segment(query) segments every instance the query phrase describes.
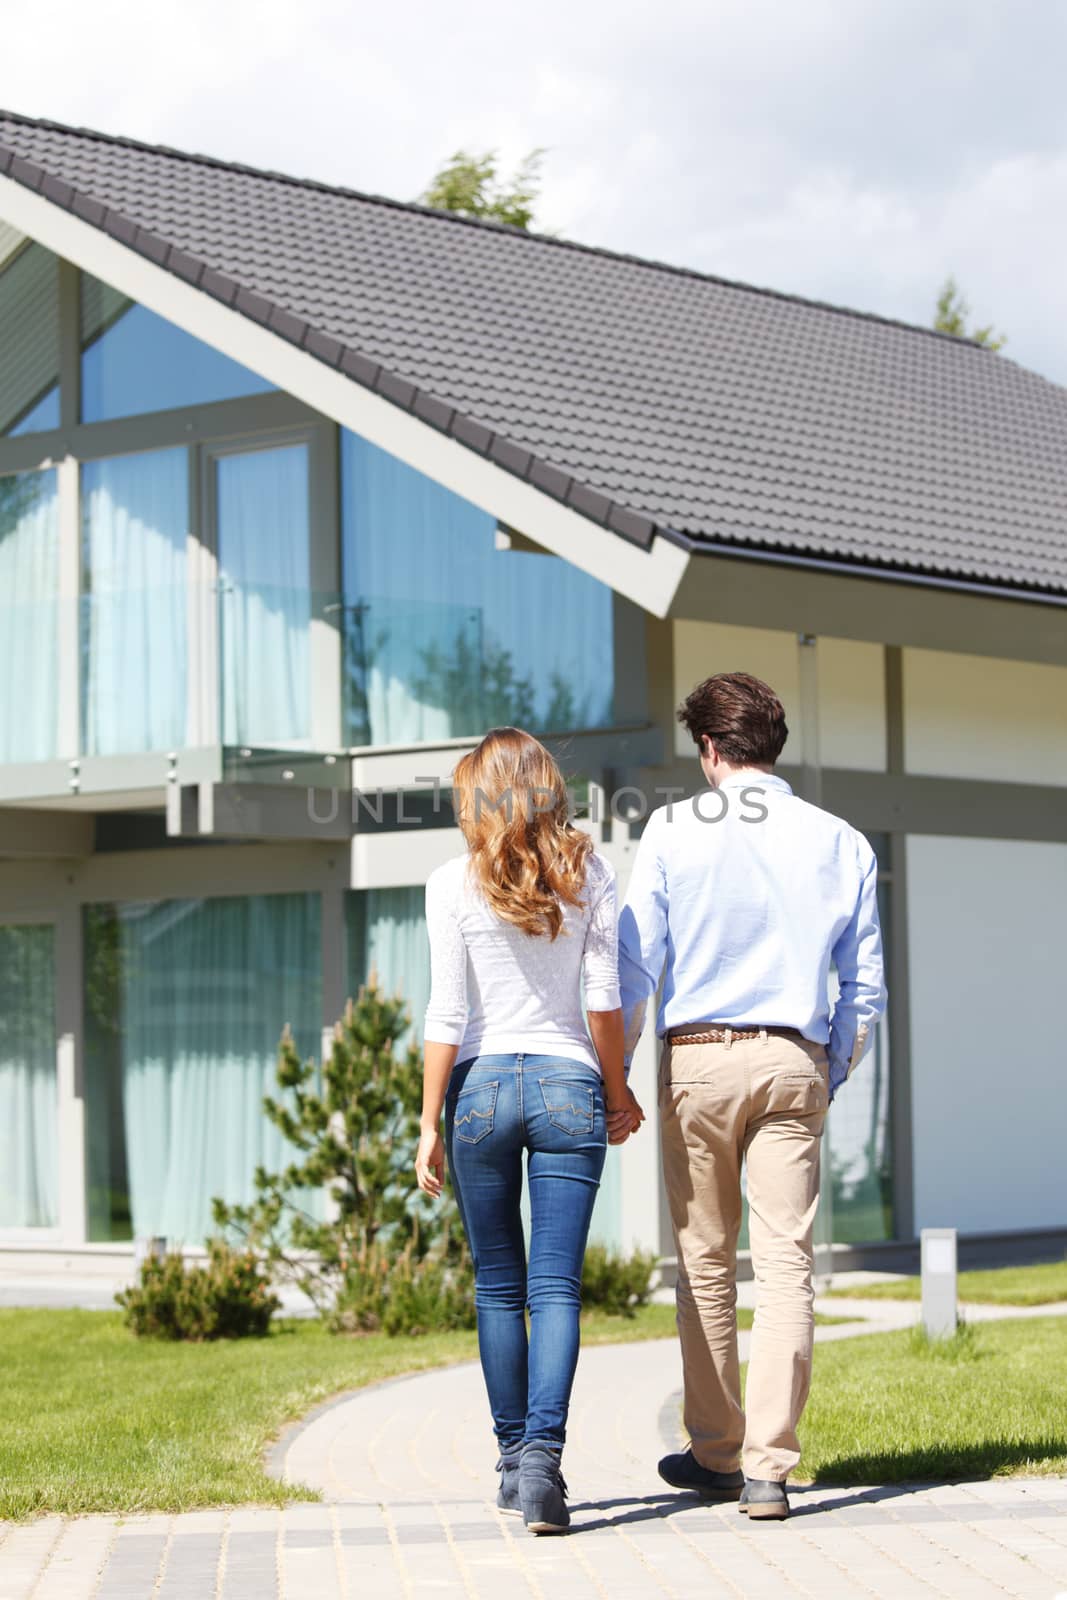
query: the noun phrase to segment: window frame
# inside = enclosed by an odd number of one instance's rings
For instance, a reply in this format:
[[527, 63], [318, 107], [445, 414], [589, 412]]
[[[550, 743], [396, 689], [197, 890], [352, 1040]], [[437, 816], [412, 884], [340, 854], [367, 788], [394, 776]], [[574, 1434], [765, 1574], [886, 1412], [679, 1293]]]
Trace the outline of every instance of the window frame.
[[64, 1036], [63, 1019], [62, 985], [68, 974], [63, 971], [64, 948], [60, 913], [43, 908], [13, 909], [0, 913], [0, 928], [35, 927], [48, 926], [52, 932], [53, 993], [53, 1025], [55, 1048], [55, 1084], [56, 1098], [54, 1127], [57, 1165], [57, 1199], [56, 1222], [49, 1226], [34, 1227], [26, 1226], [0, 1228], [0, 1241], [4, 1245], [60, 1245], [69, 1231], [72, 1220], [77, 1226], [77, 1219], [69, 1216], [70, 1188], [67, 1175], [77, 1160], [79, 1128], [71, 1126], [68, 1109], [69, 1097], [65, 1091], [65, 1078], [71, 1055], [69, 1036]]

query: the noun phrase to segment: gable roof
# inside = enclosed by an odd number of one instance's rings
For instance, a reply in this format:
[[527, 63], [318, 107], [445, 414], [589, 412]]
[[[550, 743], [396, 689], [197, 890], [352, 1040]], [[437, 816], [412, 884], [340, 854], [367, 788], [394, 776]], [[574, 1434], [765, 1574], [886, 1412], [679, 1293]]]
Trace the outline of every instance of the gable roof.
[[689, 271], [242, 166], [0, 112], [0, 172], [72, 213], [570, 507], [645, 549], [659, 535], [693, 550], [755, 552], [1055, 596], [1067, 594], [1067, 391], [984, 348], [927, 330]]

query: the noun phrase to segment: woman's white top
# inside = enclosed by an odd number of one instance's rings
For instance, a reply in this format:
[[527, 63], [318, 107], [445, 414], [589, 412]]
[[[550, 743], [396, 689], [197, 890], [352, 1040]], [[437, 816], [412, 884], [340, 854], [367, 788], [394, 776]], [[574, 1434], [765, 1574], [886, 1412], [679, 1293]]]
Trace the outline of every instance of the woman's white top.
[[588, 855], [582, 907], [563, 905], [563, 925], [556, 939], [528, 934], [497, 917], [468, 875], [469, 856], [447, 862], [430, 874], [426, 889], [426, 914], [431, 950], [431, 995], [425, 1018], [425, 1040], [458, 1047], [457, 1062], [486, 1054], [538, 1054], [579, 1061], [600, 1070], [583, 1018], [582, 998], [588, 1010], [605, 1011], [619, 1007], [615, 871], [600, 855]]

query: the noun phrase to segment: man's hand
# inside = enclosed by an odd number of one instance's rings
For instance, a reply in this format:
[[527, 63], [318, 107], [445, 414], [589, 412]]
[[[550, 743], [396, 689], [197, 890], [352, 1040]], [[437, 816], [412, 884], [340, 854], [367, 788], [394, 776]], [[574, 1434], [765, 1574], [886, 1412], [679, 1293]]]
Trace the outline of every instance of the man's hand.
[[838, 1066], [831, 1060], [828, 1066], [828, 1104], [832, 1104], [837, 1093], [849, 1076], [848, 1066]]
[[607, 1105], [607, 1120], [608, 1140], [610, 1144], [621, 1144], [633, 1133], [637, 1132], [645, 1119], [645, 1113], [631, 1090], [627, 1088], [622, 1103]]

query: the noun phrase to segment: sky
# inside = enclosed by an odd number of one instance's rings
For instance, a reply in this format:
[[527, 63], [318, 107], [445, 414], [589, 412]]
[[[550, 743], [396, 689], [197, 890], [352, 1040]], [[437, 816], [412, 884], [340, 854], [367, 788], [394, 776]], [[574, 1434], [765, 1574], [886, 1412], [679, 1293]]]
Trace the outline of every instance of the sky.
[[504, 0], [374, 0], [157, 0], [136, 5], [129, 0], [3, 0], [0, 107], [405, 199], [415, 199], [454, 149], [498, 149], [506, 168], [534, 146], [547, 146], [538, 223], [570, 238], [919, 323], [929, 323], [940, 283], [954, 273], [979, 322], [1007, 334], [1006, 356], [1067, 385], [1067, 0], [546, 0], [520, 6]]

